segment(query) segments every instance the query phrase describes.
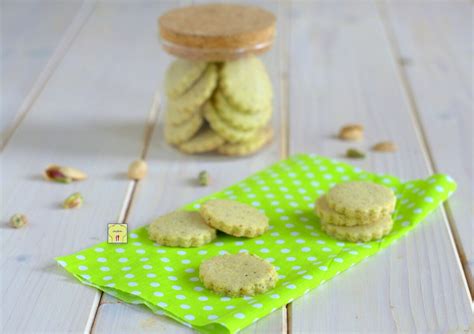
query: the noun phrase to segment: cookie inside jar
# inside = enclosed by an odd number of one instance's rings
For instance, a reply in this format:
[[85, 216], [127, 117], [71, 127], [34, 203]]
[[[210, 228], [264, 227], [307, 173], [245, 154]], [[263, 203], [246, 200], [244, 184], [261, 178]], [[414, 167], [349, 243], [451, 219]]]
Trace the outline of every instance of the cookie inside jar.
[[[165, 112], [165, 139], [168, 143], [184, 153], [191, 154], [212, 152], [219, 154], [240, 156], [254, 154], [266, 146], [272, 139], [271, 123], [273, 108], [273, 88], [268, 71], [259, 56], [270, 49], [274, 41], [276, 17], [271, 13], [259, 7], [230, 4], [209, 4], [177, 8], [167, 12], [158, 19], [160, 39], [165, 51], [176, 57], [168, 67], [164, 80], [164, 91], [166, 95]], [[201, 140], [205, 133], [205, 140]]]

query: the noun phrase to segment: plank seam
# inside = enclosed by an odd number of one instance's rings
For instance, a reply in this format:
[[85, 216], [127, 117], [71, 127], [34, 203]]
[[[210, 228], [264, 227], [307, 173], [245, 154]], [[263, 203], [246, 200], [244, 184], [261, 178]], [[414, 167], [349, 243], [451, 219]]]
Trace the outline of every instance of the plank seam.
[[[399, 61], [396, 61], [395, 68], [400, 79], [404, 94], [406, 96], [414, 125], [415, 131], [423, 150], [427, 166], [430, 173], [438, 172], [433, 156], [423, 125], [414, 93], [409, 80], [405, 69]], [[447, 228], [450, 242], [457, 259], [457, 263], [463, 275], [465, 288], [468, 295], [474, 301], [474, 283], [472, 280], [472, 274], [466, 261], [465, 253], [452, 215], [447, 202], [442, 205], [441, 212], [442, 216]], [[392, 52], [396, 59], [402, 59], [401, 51], [395, 36], [394, 29], [388, 13], [385, 1], [381, 1], [375, 0], [378, 14], [382, 23], [387, 40]]]
[[41, 72], [21, 104], [13, 123], [10, 127], [6, 129], [4, 135], [2, 135], [2, 141], [0, 145], [0, 151], [3, 151], [17, 129], [25, 118], [44, 89], [55, 71], [63, 59], [95, 9], [96, 5], [96, 1], [85, 0], [78, 12], [64, 33], [58, 45], [44, 68]]
[[[160, 108], [160, 97], [158, 92], [156, 92], [153, 98], [152, 105], [151, 105], [145, 125], [143, 140], [143, 145], [139, 157], [141, 159], [146, 160], [152, 136], [154, 131]], [[117, 222], [127, 224], [130, 213], [139, 188], [140, 182], [139, 180], [131, 180], [129, 184], [122, 206]], [[103, 301], [104, 292], [100, 292], [100, 297], [98, 302], [94, 311], [91, 311], [91, 315], [89, 320], [90, 326], [85, 333], [94, 333], [96, 322], [101, 305], [105, 304]]]

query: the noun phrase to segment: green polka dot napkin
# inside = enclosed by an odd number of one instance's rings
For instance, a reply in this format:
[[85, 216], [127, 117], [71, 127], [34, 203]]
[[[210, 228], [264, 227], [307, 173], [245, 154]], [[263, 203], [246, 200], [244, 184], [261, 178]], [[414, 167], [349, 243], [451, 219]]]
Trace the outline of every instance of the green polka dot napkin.
[[[215, 198], [227, 198], [249, 204], [262, 210], [270, 219], [270, 230], [262, 236], [254, 239], [237, 238], [222, 234], [211, 244], [197, 248], [172, 248], [159, 246], [148, 239], [146, 226], [129, 233], [129, 242], [125, 246], [102, 243], [74, 254], [57, 258], [57, 262], [83, 283], [90, 285], [129, 303], [144, 304], [154, 312], [168, 316], [186, 325], [204, 332], [221, 333], [233, 333], [249, 325], [276, 309], [299, 297], [362, 260], [378, 252], [406, 234], [431, 212], [455, 190], [456, 185], [450, 177], [443, 175], [434, 175], [426, 179], [403, 182], [392, 176], [372, 174], [350, 165], [314, 155], [297, 155], [289, 159], [282, 161], [224, 190], [185, 206], [189, 210], [197, 210], [202, 202]], [[394, 219], [394, 227], [391, 234], [381, 240], [365, 243], [342, 242], [329, 237], [320, 229], [319, 222], [313, 211], [315, 199], [337, 183], [350, 180], [370, 180], [393, 188], [398, 198]], [[279, 272], [280, 280], [274, 289], [262, 295], [253, 297], [233, 298], [218, 296], [205, 289], [198, 279], [198, 266], [204, 260], [222, 253], [252, 252], [274, 264]]]

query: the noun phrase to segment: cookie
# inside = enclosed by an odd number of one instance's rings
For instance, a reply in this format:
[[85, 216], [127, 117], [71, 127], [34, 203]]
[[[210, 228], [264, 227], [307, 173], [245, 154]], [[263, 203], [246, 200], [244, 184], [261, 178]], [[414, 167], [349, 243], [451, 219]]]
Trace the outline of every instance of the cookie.
[[240, 156], [252, 154], [256, 152], [269, 142], [270, 142], [273, 136], [273, 130], [270, 126], [266, 126], [266, 127], [259, 129], [252, 138], [242, 142], [232, 143], [226, 143], [221, 146], [217, 147], [217, 152], [224, 155], [235, 156]]
[[187, 141], [179, 145], [178, 144], [178, 149], [186, 153], [192, 154], [199, 153], [209, 152], [214, 150], [224, 144], [225, 140], [210, 128], [207, 126], [201, 128], [199, 132], [193, 137]]
[[183, 143], [193, 137], [198, 131], [201, 127], [204, 121], [201, 115], [197, 113], [188, 121], [182, 124], [178, 125], [174, 125], [170, 124], [168, 120], [165, 121], [164, 135], [166, 140], [169, 144], [176, 145]]
[[207, 63], [202, 61], [193, 61], [182, 59], [177, 59], [169, 66], [165, 75], [165, 91], [168, 97], [175, 98], [181, 95], [189, 89], [199, 77], [203, 74], [207, 67]]
[[278, 275], [275, 267], [268, 262], [255, 255], [243, 253], [237, 254], [229, 254], [216, 256], [202, 262], [199, 268], [199, 277], [205, 287], [210, 290], [218, 294], [234, 297], [248, 296], [252, 296], [263, 293], [275, 287], [278, 280]]
[[393, 222], [390, 216], [386, 216], [379, 221], [374, 223], [364, 225], [356, 226], [345, 226], [335, 225], [329, 224], [323, 220], [321, 220], [321, 229], [328, 234], [328, 235], [337, 239], [349, 241], [354, 242], [366, 242], [379, 239], [384, 236], [389, 234], [393, 226]]
[[166, 113], [166, 117], [168, 122], [173, 125], [180, 125], [190, 120], [196, 113], [200, 113], [202, 114], [201, 108], [199, 106], [197, 109], [188, 111], [186, 112], [182, 112], [176, 109], [174, 104], [172, 104], [168, 103]]
[[235, 108], [229, 103], [221, 92], [217, 91], [215, 95], [215, 108], [218, 115], [231, 126], [243, 130], [252, 130], [263, 126], [268, 123], [271, 117], [272, 111], [270, 104], [266, 107], [260, 112], [253, 114], [248, 114], [240, 112], [239, 110]]
[[350, 217], [345, 216], [333, 210], [328, 206], [327, 199], [326, 195], [324, 195], [319, 197], [316, 201], [315, 208], [315, 213], [324, 221], [329, 224], [335, 225], [348, 226], [362, 225], [371, 224], [377, 221], [373, 219], [366, 219]]
[[211, 102], [207, 102], [204, 106], [204, 111], [203, 113], [205, 118], [209, 123], [212, 129], [229, 142], [233, 143], [248, 140], [254, 136], [256, 132], [255, 130], [241, 130], [234, 128], [228, 124], [220, 118]]
[[151, 223], [148, 228], [149, 238], [157, 242], [158, 244], [171, 247], [198, 247], [208, 243], [216, 238], [216, 230], [208, 226], [204, 221], [198, 212], [176, 211], [160, 217]]
[[242, 112], [251, 113], [255, 113], [263, 111], [269, 104], [272, 97], [272, 90], [271, 83], [263, 63], [257, 58], [252, 56], [224, 63], [219, 74], [220, 78], [219, 85], [229, 102]]
[[389, 215], [393, 211], [395, 207], [396, 198], [392, 189], [383, 186], [372, 182], [362, 181], [353, 181], [338, 184], [327, 192], [327, 202], [329, 207], [333, 210], [348, 217], [367, 219], [377, 219], [383, 216]]
[[212, 94], [214, 89], [216, 86], [218, 77], [217, 72], [216, 65], [212, 64], [207, 67], [204, 73], [195, 84], [190, 87], [184, 94], [175, 99], [168, 99], [169, 107], [177, 111], [175, 112], [187, 113], [191, 113], [201, 106]]
[[268, 218], [254, 207], [234, 201], [222, 199], [217, 199], [208, 201], [201, 206], [200, 213], [203, 218], [208, 225], [230, 235], [238, 237], [246, 237], [250, 238], [258, 236], [264, 233], [269, 228], [269, 222]]

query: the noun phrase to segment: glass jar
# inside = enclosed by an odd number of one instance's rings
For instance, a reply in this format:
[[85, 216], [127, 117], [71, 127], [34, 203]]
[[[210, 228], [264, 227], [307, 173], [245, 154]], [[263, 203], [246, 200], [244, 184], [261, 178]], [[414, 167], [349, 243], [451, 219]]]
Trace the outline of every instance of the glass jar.
[[166, 96], [165, 140], [183, 152], [191, 154], [209, 152], [215, 152], [227, 155], [248, 155], [256, 152], [271, 140], [273, 132], [269, 124], [272, 113], [272, 86], [265, 67], [258, 55], [269, 50], [273, 43], [275, 32], [275, 15], [258, 7], [226, 4], [210, 4], [178, 8], [170, 11], [159, 17], [159, 27], [162, 46], [169, 53], [178, 58], [168, 66], [164, 84]]

